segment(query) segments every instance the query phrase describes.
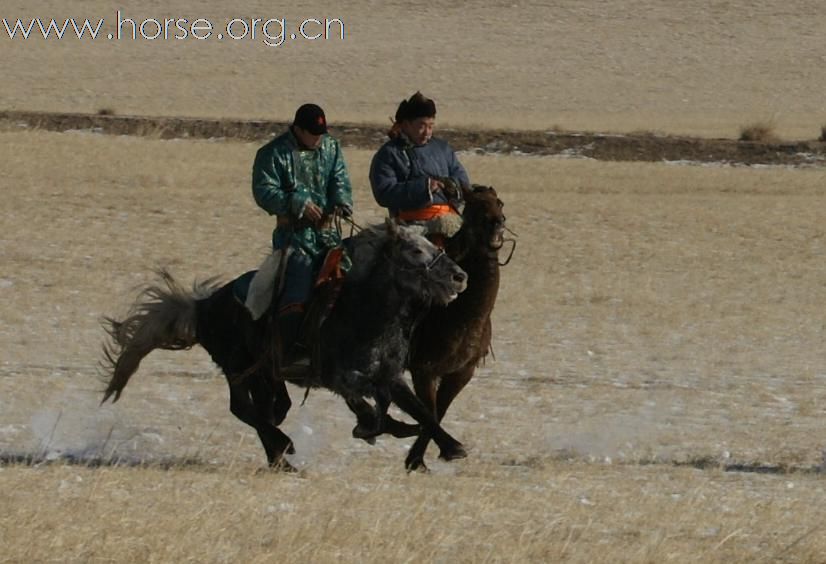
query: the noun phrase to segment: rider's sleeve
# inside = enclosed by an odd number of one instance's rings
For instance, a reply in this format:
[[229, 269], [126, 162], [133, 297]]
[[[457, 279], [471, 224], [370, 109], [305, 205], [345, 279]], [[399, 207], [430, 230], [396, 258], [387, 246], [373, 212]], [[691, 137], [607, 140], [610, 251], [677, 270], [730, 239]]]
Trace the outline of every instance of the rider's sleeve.
[[266, 145], [257, 152], [253, 167], [252, 178], [252, 188], [253, 196], [257, 204], [271, 215], [286, 215], [293, 212], [292, 205], [293, 188], [289, 178], [281, 178], [287, 176], [286, 171], [280, 170], [276, 163], [276, 154]]
[[344, 158], [338, 141], [334, 141], [334, 162], [331, 174], [328, 194], [332, 206], [341, 206], [346, 208], [351, 212], [353, 207], [352, 198], [352, 190], [351, 183]]
[[375, 200], [382, 207], [401, 210], [418, 209], [432, 203], [432, 198], [428, 186], [428, 176], [419, 176], [407, 180], [399, 181], [407, 174], [403, 167], [403, 163], [393, 155], [392, 150], [386, 147], [374, 155], [371, 165], [369, 177]]
[[470, 188], [470, 181], [466, 170], [460, 162], [452, 148], [449, 148], [450, 152], [449, 167], [449, 177], [454, 179], [464, 186]]

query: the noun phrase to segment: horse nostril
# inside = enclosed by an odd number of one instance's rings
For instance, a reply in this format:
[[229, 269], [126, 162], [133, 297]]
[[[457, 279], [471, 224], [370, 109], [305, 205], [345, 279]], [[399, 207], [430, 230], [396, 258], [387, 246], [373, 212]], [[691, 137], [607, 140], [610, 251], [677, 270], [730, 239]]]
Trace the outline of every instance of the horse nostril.
[[459, 272], [461, 273], [456, 273], [453, 277], [454, 281], [458, 283], [464, 283], [467, 279], [467, 274], [463, 272]]

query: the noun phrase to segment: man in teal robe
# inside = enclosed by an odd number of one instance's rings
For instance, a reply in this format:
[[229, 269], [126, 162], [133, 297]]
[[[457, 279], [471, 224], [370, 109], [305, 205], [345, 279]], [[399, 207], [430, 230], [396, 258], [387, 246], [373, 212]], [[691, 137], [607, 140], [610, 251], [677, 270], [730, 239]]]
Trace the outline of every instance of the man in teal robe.
[[341, 244], [340, 234], [334, 229], [331, 219], [336, 212], [349, 216], [352, 212], [352, 188], [339, 141], [328, 134], [326, 117], [322, 109], [314, 104], [305, 104], [297, 109], [293, 123], [288, 130], [259, 149], [254, 162], [252, 176], [252, 193], [257, 204], [277, 219], [272, 241], [274, 250], [291, 250], [285, 273], [284, 289], [278, 300], [277, 310], [282, 343], [289, 356], [300, 330], [306, 304], [310, 297], [315, 276], [328, 250]]

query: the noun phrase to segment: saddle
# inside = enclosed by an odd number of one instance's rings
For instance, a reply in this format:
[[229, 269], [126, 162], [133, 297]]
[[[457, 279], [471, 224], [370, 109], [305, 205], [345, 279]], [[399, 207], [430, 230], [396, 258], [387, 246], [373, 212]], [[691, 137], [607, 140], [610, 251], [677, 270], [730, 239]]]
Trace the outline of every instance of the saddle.
[[[306, 311], [301, 333], [302, 340], [306, 343], [312, 343], [315, 350], [319, 342], [318, 334], [322, 325], [329, 315], [336, 302], [345, 278], [346, 273], [343, 267], [343, 260], [345, 256], [344, 248], [340, 246], [329, 250], [316, 278], [312, 294]], [[317, 351], [313, 350], [315, 356]]]
[[[284, 279], [283, 275], [292, 249], [274, 251], [264, 259], [258, 270], [248, 271], [233, 282], [233, 294], [249, 311], [254, 320], [259, 320], [270, 307], [275, 297], [279, 295], [283, 289]], [[307, 319], [310, 320], [317, 315], [319, 319], [317, 325], [323, 323], [333, 306], [345, 276], [343, 261], [345, 255], [343, 247], [335, 247], [327, 253], [315, 281], [312, 296], [308, 306]]]

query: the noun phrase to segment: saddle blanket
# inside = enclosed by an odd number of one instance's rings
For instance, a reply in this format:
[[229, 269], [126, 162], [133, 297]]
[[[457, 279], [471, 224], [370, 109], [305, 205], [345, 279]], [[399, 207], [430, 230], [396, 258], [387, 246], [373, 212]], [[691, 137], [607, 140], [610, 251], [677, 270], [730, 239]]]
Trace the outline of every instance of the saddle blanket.
[[[248, 272], [236, 281], [236, 287], [245, 276], [248, 281], [248, 286], [242, 300], [245, 306], [251, 314], [254, 320], [260, 319], [270, 306], [274, 296], [280, 294], [283, 288], [284, 277], [283, 272], [291, 253], [292, 249], [275, 250], [265, 258], [257, 271]], [[239, 287], [236, 296], [243, 293]]]

